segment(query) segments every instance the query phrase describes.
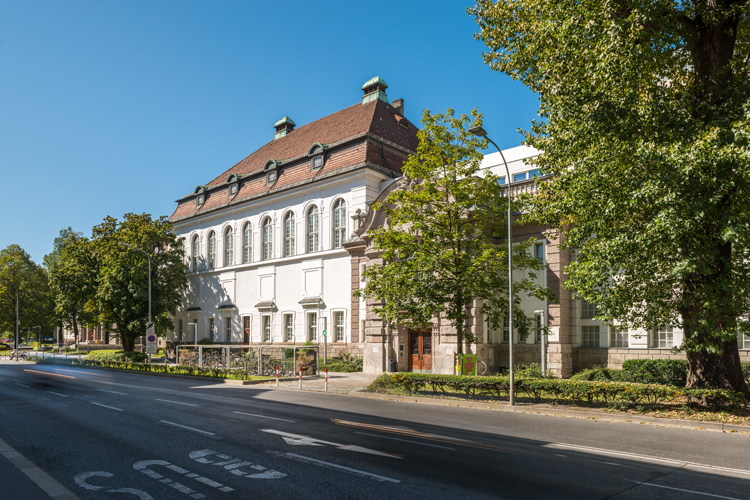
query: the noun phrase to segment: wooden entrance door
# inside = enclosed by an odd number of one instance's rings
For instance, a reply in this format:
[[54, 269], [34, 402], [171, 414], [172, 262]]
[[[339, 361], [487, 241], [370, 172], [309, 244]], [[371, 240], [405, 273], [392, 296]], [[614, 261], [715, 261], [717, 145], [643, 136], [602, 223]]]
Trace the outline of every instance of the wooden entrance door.
[[248, 316], [244, 316], [243, 319], [243, 344], [248, 345], [250, 342], [250, 317]]
[[410, 340], [409, 370], [415, 372], [432, 372], [432, 336], [431, 331], [409, 331]]

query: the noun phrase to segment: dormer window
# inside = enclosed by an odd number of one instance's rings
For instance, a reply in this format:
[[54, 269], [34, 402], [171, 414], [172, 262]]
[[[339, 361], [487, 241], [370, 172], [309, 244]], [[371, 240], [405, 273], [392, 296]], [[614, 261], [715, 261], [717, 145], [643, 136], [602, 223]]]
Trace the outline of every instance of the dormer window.
[[204, 204], [205, 200], [205, 195], [203, 194], [201, 194], [197, 197], [196, 202], [196, 206], [200, 207], [201, 206]]
[[324, 163], [324, 159], [322, 154], [314, 157], [313, 156], [312, 163], [312, 169], [314, 170], [318, 169], [322, 167]]
[[267, 184], [271, 184], [275, 182], [277, 177], [277, 172], [274, 170], [267, 172]]
[[231, 196], [237, 194], [238, 190], [238, 184], [236, 183], [229, 185], [229, 195]]

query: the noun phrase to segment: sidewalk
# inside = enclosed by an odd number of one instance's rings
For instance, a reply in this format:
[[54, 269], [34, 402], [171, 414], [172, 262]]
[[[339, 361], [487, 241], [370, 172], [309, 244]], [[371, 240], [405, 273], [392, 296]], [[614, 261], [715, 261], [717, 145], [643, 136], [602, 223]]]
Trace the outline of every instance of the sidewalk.
[[3, 479], [2, 492], [2, 498], [10, 500], [47, 500], [51, 498], [57, 500], [80, 500], [80, 498], [62, 485], [11, 447], [0, 438], [0, 475]]
[[[374, 374], [366, 374], [359, 371], [354, 373], [328, 373], [328, 392], [340, 394], [346, 394], [366, 388], [378, 376]], [[320, 378], [303, 378], [302, 383], [302, 390], [318, 392], [324, 392], [325, 388], [324, 374], [320, 373]], [[299, 390], [299, 380], [292, 381], [283, 381], [279, 383], [279, 388]], [[276, 381], [264, 382], [260, 384], [256, 384], [256, 387], [276, 387]]]

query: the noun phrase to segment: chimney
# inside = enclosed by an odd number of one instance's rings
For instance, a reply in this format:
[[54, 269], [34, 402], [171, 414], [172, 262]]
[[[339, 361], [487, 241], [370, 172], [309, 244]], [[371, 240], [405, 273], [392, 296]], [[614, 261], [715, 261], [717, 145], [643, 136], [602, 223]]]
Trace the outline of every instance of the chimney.
[[362, 101], [362, 105], [374, 100], [379, 99], [387, 103], [389, 102], [385, 91], [388, 87], [385, 81], [378, 76], [376, 76], [365, 83], [362, 87], [364, 93]]
[[296, 124], [290, 117], [285, 116], [274, 124], [275, 131], [274, 139], [278, 139], [285, 136], [293, 130]]
[[405, 116], [404, 113], [404, 99], [399, 98], [401, 99], [397, 99], [392, 102], [392, 105], [394, 108], [400, 115]]

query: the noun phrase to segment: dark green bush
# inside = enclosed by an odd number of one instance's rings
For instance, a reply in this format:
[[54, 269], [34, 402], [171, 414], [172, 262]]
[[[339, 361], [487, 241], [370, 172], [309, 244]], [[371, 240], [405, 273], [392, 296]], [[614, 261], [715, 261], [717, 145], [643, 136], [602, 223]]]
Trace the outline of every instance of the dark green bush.
[[570, 380], [600, 381], [604, 382], [613, 381], [621, 381], [621, 370], [608, 368], [601, 366], [595, 366], [595, 367], [582, 370], [570, 377]]
[[321, 371], [327, 368], [329, 372], [363, 372], [363, 358], [345, 353], [342, 352], [337, 356], [328, 360], [328, 364], [322, 364], [320, 367]]
[[99, 350], [97, 351], [92, 351], [88, 353], [87, 359], [96, 361], [133, 362], [142, 362], [148, 359], [148, 355], [143, 353], [130, 351], [129, 352], [114, 350]]
[[629, 382], [649, 384], [660, 384], [678, 387], [685, 387], [687, 376], [687, 361], [678, 359], [639, 359], [637, 360], [626, 360], [623, 364], [621, 373], [622, 381]]

